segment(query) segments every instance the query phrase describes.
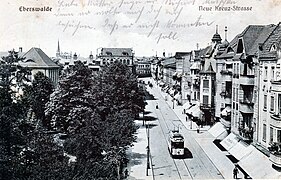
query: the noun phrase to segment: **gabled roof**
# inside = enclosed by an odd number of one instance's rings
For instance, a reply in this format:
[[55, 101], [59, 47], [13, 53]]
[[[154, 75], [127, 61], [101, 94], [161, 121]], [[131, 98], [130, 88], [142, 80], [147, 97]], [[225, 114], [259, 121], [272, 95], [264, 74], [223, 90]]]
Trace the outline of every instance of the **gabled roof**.
[[268, 39], [270, 35], [274, 30], [276, 27], [277, 26], [272, 24], [270, 25], [264, 26], [263, 30], [260, 33], [257, 39], [256, 40], [253, 44], [251, 49], [249, 50], [248, 55], [255, 55], [257, 53], [259, 44], [262, 43], [263, 43]]
[[52, 61], [40, 48], [36, 48], [34, 47], [29, 50], [29, 51], [21, 56], [25, 58], [23, 62], [19, 63], [23, 66], [25, 66], [33, 68], [59, 68], [59, 66]]

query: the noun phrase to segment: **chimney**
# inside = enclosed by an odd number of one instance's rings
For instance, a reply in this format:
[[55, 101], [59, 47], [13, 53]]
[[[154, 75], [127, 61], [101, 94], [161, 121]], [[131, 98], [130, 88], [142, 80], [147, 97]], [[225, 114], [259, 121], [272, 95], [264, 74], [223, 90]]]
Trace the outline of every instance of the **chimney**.
[[92, 60], [93, 60], [93, 57], [92, 50], [89, 56], [89, 59]]
[[77, 60], [77, 56], [76, 51], [73, 56], [73, 59], [76, 60]]
[[22, 47], [19, 47], [19, 52], [22, 52]]

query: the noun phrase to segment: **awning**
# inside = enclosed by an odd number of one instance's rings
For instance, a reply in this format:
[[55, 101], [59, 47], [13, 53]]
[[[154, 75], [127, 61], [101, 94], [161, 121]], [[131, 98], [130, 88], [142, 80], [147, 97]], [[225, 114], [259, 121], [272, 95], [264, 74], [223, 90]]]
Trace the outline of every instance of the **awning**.
[[227, 137], [228, 133], [225, 127], [222, 123], [218, 122], [216, 124], [211, 127], [208, 131], [209, 133], [217, 139], [221, 139], [221, 140]]
[[162, 86], [166, 84], [164, 82], [160, 82], [159, 85]]
[[231, 109], [228, 105], [226, 108], [222, 110], [221, 114], [222, 116], [226, 116], [230, 115], [231, 111]]
[[270, 162], [269, 158], [261, 152], [254, 147], [253, 148], [253, 149], [248, 156], [244, 156], [238, 163], [238, 165], [244, 169], [253, 179], [281, 179], [281, 173], [272, 168], [272, 162]]
[[238, 139], [236, 135], [232, 133], [230, 133], [227, 137], [223, 139], [220, 143], [224, 148], [228, 151], [237, 144], [239, 139]]
[[254, 147], [249, 145], [243, 141], [241, 140], [233, 146], [228, 152], [232, 155], [238, 160], [240, 161], [242, 158], [250, 154]]
[[196, 103], [195, 105], [191, 105], [193, 106], [189, 108], [186, 112], [186, 114], [188, 114], [194, 117], [201, 119], [202, 117], [202, 112], [200, 108]]
[[176, 100], [180, 100], [181, 98], [179, 93], [174, 96], [174, 97]]
[[168, 91], [170, 95], [173, 95], [175, 91], [172, 87], [169, 91]]
[[185, 102], [187, 103], [183, 104], [183, 109], [187, 110], [188, 109], [193, 105], [189, 102]]

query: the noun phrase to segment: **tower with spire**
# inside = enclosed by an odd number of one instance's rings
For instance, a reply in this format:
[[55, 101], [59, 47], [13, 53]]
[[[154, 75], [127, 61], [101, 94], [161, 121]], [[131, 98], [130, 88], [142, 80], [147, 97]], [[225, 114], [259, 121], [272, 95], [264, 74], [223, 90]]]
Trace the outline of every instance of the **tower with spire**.
[[59, 41], [58, 39], [58, 45], [56, 53], [56, 56], [57, 58], [60, 57], [61, 54]]
[[218, 34], [218, 25], [216, 25], [216, 32], [213, 36], [211, 40], [212, 40], [212, 44], [217, 45], [215, 44], [220, 44], [222, 39], [221, 38], [220, 34]]

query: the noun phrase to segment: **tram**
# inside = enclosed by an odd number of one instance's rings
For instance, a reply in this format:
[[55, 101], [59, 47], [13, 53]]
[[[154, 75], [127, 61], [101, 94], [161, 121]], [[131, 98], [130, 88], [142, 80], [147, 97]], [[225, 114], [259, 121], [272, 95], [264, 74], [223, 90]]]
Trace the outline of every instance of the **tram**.
[[169, 139], [169, 150], [172, 157], [180, 157], [184, 156], [184, 139], [183, 135], [179, 133], [179, 130], [172, 130], [171, 132], [170, 130]]

